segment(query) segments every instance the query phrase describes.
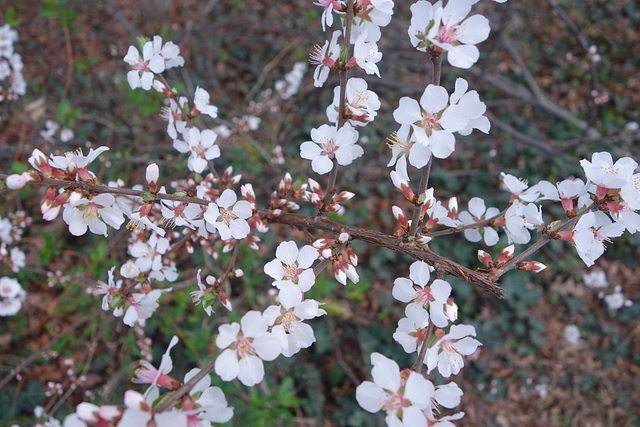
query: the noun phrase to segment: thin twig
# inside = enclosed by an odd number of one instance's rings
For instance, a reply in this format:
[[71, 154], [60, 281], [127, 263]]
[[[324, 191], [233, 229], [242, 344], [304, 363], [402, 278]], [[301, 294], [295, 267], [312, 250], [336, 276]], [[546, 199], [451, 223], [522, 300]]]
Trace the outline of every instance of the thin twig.
[[428, 350], [431, 337], [434, 331], [434, 326], [433, 321], [429, 320], [426, 333], [425, 332], [425, 337], [418, 356], [412, 368], [415, 372], [420, 373], [422, 370], [427, 350]]
[[[348, 70], [344, 69], [339, 69], [340, 85], [340, 93], [338, 103], [339, 112], [338, 113], [337, 130], [344, 126], [346, 121], [345, 114], [347, 76]], [[331, 160], [333, 164], [329, 177], [326, 189], [324, 193], [324, 198], [322, 210], [324, 212], [331, 202], [333, 198], [338, 165], [337, 161], [334, 156]], [[348, 0], [347, 5], [347, 10], [345, 20], [345, 30], [343, 43], [348, 47], [348, 56], [350, 56], [352, 50], [350, 42], [352, 21], [354, 13], [353, 8], [353, 0]]]
[[89, 316], [84, 316], [73, 323], [66, 328], [45, 345], [29, 356], [15, 368], [10, 371], [9, 375], [8, 375], [0, 381], [0, 391], [4, 388], [8, 382], [12, 379], [26, 367], [38, 358], [43, 353], [48, 350], [61, 339], [69, 334], [85, 323], [89, 320]]

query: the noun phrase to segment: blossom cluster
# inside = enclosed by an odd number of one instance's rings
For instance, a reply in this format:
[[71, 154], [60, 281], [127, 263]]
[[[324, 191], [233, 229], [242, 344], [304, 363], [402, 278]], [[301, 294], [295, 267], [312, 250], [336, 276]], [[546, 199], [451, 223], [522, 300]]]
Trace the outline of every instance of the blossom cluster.
[[150, 425], [165, 427], [196, 425], [202, 426], [227, 422], [233, 417], [234, 408], [228, 406], [225, 395], [219, 387], [211, 386], [211, 379], [209, 375], [204, 375], [180, 402], [163, 411], [154, 410], [160, 396], [160, 388], [175, 390], [199, 374], [201, 369], [195, 368], [186, 373], [183, 382], [169, 376], [174, 365], [169, 352], [178, 342], [178, 338], [174, 335], [157, 369], [149, 361], [143, 361], [132, 381], [138, 384], [150, 384], [144, 395], [131, 389], [124, 393], [124, 407], [113, 405], [98, 406], [87, 402], [77, 405], [76, 412], [66, 417], [64, 421], [64, 427], [85, 427], [89, 425], [131, 427]]
[[24, 96], [26, 92], [26, 82], [22, 73], [23, 67], [22, 57], [14, 48], [14, 44], [18, 39], [18, 34], [16, 30], [11, 28], [9, 24], [0, 25], [0, 103], [6, 99], [15, 99], [19, 96]]
[[[207, 129], [202, 122], [219, 116], [207, 90], [197, 86], [190, 100], [168, 85], [161, 73], [185, 63], [176, 44], [156, 36], [140, 40], [140, 49], [130, 46], [124, 60], [131, 68], [126, 76], [131, 89], [155, 90], [166, 97], [162, 115], [174, 149], [188, 155], [187, 166], [194, 176], [162, 186], [158, 164], [146, 167], [145, 182], [129, 190], [121, 180], [104, 184], [88, 167], [109, 149], [105, 147], [49, 156], [36, 149], [28, 160], [33, 170], [7, 177], [6, 186], [16, 191], [29, 182], [45, 181], [49, 186], [40, 208], [44, 219], [50, 222], [61, 214], [74, 237], [90, 233], [106, 236], [129, 219], [128, 261], [107, 271], [107, 282], [99, 281], [94, 293], [102, 296], [101, 307], [140, 331], [159, 306], [161, 295], [173, 290], [164, 283], [178, 280], [175, 250], [183, 244], [189, 254], [197, 247], [215, 260], [220, 252], [232, 252], [230, 266], [216, 278], [199, 267], [191, 297], [211, 317], [216, 299], [231, 311], [229, 279], [242, 277], [244, 272], [234, 264], [241, 244], [258, 251], [258, 234], [268, 231], [269, 221], [298, 210], [303, 202], [318, 209], [320, 218], [328, 212], [343, 213], [343, 203], [354, 197], [350, 191], [336, 191], [332, 182], [325, 191], [311, 177], [300, 184], [287, 172], [269, 198], [268, 209], [260, 209], [253, 186], [247, 182], [236, 189], [242, 178], [228, 166], [220, 176], [213, 162], [222, 158], [220, 140], [235, 133], [225, 126]], [[487, 206], [479, 196], [469, 199], [467, 211], [459, 211], [457, 197], [438, 201], [434, 188], [413, 192], [408, 167], [428, 171], [430, 162], [454, 155], [457, 137], [491, 130], [485, 104], [465, 79], [458, 78], [451, 94], [434, 74], [434, 83], [427, 85], [419, 100], [402, 96], [392, 116], [401, 127], [389, 137], [391, 182], [415, 208], [412, 216], [396, 205], [391, 210], [399, 226], [393, 238], [415, 251], [427, 249], [438, 227], [462, 232], [467, 239], [494, 247], [500, 240], [499, 230], [504, 230], [508, 244], [495, 260], [482, 249], [477, 254], [486, 271], [500, 270], [515, 260], [515, 245], [529, 243], [535, 230], [548, 238], [571, 241], [584, 262], [591, 266], [604, 250], [604, 241], [640, 230], [640, 174], [634, 174], [638, 164], [628, 156], [614, 162], [609, 153], [595, 153], [591, 160], [581, 160], [587, 180], [569, 178], [557, 184], [544, 181], [530, 187], [526, 181], [502, 172], [502, 185], [511, 195], [505, 210]], [[375, 351], [370, 356], [372, 381], [364, 381], [356, 388], [356, 401], [368, 412], [385, 411], [387, 425], [448, 425], [465, 414], [441, 415], [441, 408], [455, 409], [464, 393], [454, 382], [436, 385], [420, 373], [423, 368], [446, 379], [458, 374], [480, 346], [474, 326], [460, 323], [450, 284], [425, 261], [411, 263], [408, 275], [393, 282], [392, 296], [407, 305], [393, 337], [406, 353], [417, 355], [416, 367], [401, 369], [397, 362]], [[312, 239], [303, 247], [291, 240], [281, 242], [262, 270], [271, 281], [270, 304], [266, 309], [245, 311], [239, 321], [219, 324], [214, 341], [219, 352], [211, 369], [224, 381], [238, 380], [249, 388], [264, 381], [266, 362], [295, 355], [316, 341], [312, 320], [326, 314], [321, 302], [308, 297], [319, 273], [330, 263], [337, 283], [359, 282], [358, 261], [349, 232], [339, 231], [332, 236]], [[124, 396], [124, 406], [99, 406], [84, 402], [65, 421], [64, 426], [107, 425], [207, 425], [227, 422], [234, 414], [220, 388], [212, 387], [208, 372], [182, 399], [163, 410], [157, 409], [170, 395], [161, 396], [161, 388], [174, 392], [202, 373], [195, 368], [180, 381], [170, 375], [173, 367], [170, 352], [179, 340], [174, 336], [158, 367], [145, 360], [132, 382], [150, 385], [144, 394], [129, 389]], [[314, 85], [320, 87], [328, 80], [331, 69], [343, 73], [357, 65], [368, 75], [380, 76], [378, 42], [393, 13], [393, 0], [319, 0], [315, 3], [323, 8], [322, 27], [333, 26], [335, 13], [343, 26], [310, 55], [315, 66]], [[300, 144], [300, 157], [310, 161], [314, 173], [335, 175], [338, 166], [349, 166], [365, 154], [358, 142], [362, 128], [375, 120], [382, 103], [364, 78], [351, 78], [333, 90], [333, 101], [326, 109], [327, 122], [310, 131], [310, 140]], [[476, 0], [448, 0], [446, 4], [420, 0], [411, 7], [410, 42], [433, 59], [445, 54], [452, 67], [469, 68], [480, 58], [476, 44], [485, 40], [491, 31], [486, 17], [468, 14]], [[16, 245], [22, 232], [11, 221], [0, 217], [0, 256], [15, 273], [25, 265], [25, 256]], [[18, 312], [26, 294], [16, 279], [0, 277], [0, 316]], [[281, 100], [289, 99], [298, 92], [306, 66], [299, 63], [274, 87]], [[561, 202], [568, 222], [544, 222], [542, 201]], [[232, 119], [236, 131], [256, 129], [261, 119], [256, 115]], [[627, 304], [618, 289], [603, 298], [612, 310]], [[263, 102], [249, 105], [250, 115], [271, 108], [270, 92], [264, 92]], [[519, 260], [517, 268], [537, 273], [546, 267], [540, 262]], [[579, 342], [579, 329], [567, 328], [566, 335], [571, 342]], [[42, 137], [53, 138], [59, 128], [51, 121]], [[12, 31], [0, 26], [0, 40], [14, 37]]]
[[[450, 323], [457, 320], [457, 306], [450, 297], [451, 287], [449, 283], [441, 279], [436, 279], [429, 285], [431, 273], [430, 265], [418, 260], [410, 266], [409, 278], [399, 278], [395, 280], [392, 295], [399, 301], [408, 303], [405, 310], [406, 317], [401, 319], [393, 336], [395, 341], [399, 343], [407, 353], [416, 353], [426, 346], [426, 357], [423, 361], [429, 373], [437, 369], [444, 379], [459, 373], [464, 364], [462, 356], [473, 354], [482, 343], [471, 337], [476, 335], [475, 329], [472, 325], [455, 324], [451, 325], [448, 333], [444, 331]], [[376, 353], [371, 354], [373, 382], [365, 381], [356, 389], [356, 397], [361, 407], [370, 412], [377, 412], [382, 409], [387, 412], [387, 425], [430, 425], [437, 421], [443, 422], [460, 418], [465, 414], [461, 412], [450, 416], [438, 417], [441, 406], [451, 409], [457, 407], [463, 392], [454, 382], [437, 386], [414, 371], [407, 369], [400, 371], [396, 362]]]
[[[20, 212], [10, 213], [7, 218], [0, 216], [0, 266], [5, 266], [15, 274], [22, 270], [26, 265], [26, 254], [22, 251], [18, 245], [22, 239], [22, 235], [31, 222], [31, 218], [25, 216], [24, 212]], [[16, 278], [10, 277], [0, 277], [0, 316], [12, 316], [18, 313], [22, 307], [22, 303], [26, 297], [26, 292]]]
[[[507, 208], [501, 212], [496, 208], [486, 208], [483, 199], [475, 197], [468, 202], [469, 211], [461, 211], [459, 216], [464, 225], [464, 235], [470, 241], [479, 242], [484, 234], [484, 241], [487, 246], [494, 246], [499, 240], [498, 229], [504, 229], [509, 243], [526, 244], [531, 241], [531, 230], [536, 230], [553, 239], [566, 240], [573, 244], [579, 256], [589, 268], [606, 250], [605, 243], [627, 232], [633, 234], [640, 230], [640, 215], [636, 212], [640, 207], [640, 174], [633, 174], [638, 165], [631, 157], [624, 157], [615, 161], [609, 152], [593, 153], [591, 160], [584, 159], [579, 162], [585, 172], [586, 182], [579, 178], [568, 178], [556, 184], [544, 180], [530, 187], [527, 181], [505, 173], [501, 175], [505, 189], [512, 194]], [[571, 230], [559, 230], [560, 222], [545, 223], [540, 202], [559, 201], [568, 219], [574, 219]]]

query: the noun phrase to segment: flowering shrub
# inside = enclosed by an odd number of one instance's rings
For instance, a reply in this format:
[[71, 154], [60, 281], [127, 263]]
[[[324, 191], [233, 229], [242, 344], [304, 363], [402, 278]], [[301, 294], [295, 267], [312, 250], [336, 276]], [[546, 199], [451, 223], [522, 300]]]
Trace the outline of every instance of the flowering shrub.
[[[54, 221], [60, 215], [72, 236], [126, 236], [128, 259], [102, 273], [108, 281], [98, 281], [93, 294], [102, 296], [101, 308], [141, 332], [172, 294], [186, 292], [176, 281], [184, 272], [171, 254], [184, 251], [198, 271], [188, 287], [199, 316], [223, 319], [214, 312], [222, 308], [238, 312], [236, 320], [216, 325], [208, 362], [189, 371], [182, 381], [174, 377], [170, 352], [179, 342], [175, 335], [156, 369], [149, 359], [141, 363], [132, 382], [149, 385], [144, 394], [128, 389], [117, 404], [81, 403], [63, 422], [65, 426], [207, 425], [228, 422], [235, 414], [220, 386], [211, 386], [211, 372], [222, 382], [237, 381], [251, 388], [264, 382], [266, 362], [298, 355], [317, 341], [314, 319], [331, 313], [316, 288], [331, 263], [335, 280], [347, 288], [360, 282], [358, 244], [366, 242], [413, 258], [407, 273], [389, 283], [390, 295], [407, 305], [392, 338], [414, 357], [413, 365], [403, 365], [377, 351], [370, 352], [372, 382], [361, 378], [354, 399], [368, 413], [384, 411], [388, 426], [450, 425], [465, 414], [455, 409], [463, 398], [462, 388], [450, 380], [465, 367], [465, 357], [474, 357], [483, 339], [474, 326], [459, 322], [453, 279], [462, 280], [500, 299], [505, 295], [499, 279], [514, 268], [537, 274], [547, 267], [530, 256], [553, 240], [569, 242], [586, 266], [594, 265], [612, 239], [640, 231], [640, 174], [633, 174], [639, 165], [630, 157], [614, 158], [604, 150], [579, 161], [585, 179], [566, 176], [556, 185], [544, 180], [534, 184], [502, 171], [501, 183], [510, 196], [505, 206], [487, 208], [482, 197], [453, 197], [429, 185], [431, 170], [438, 161], [456, 156], [456, 137], [492, 132], [487, 106], [469, 81], [457, 77], [452, 88], [442, 85], [443, 56], [451, 66], [467, 70], [480, 59], [479, 44], [490, 36], [490, 20], [480, 14], [469, 15], [475, 1], [415, 2], [407, 41], [432, 61], [432, 80], [422, 87], [419, 99], [401, 96], [391, 116], [397, 124], [389, 140], [391, 155], [388, 188], [398, 190], [389, 211], [395, 221], [393, 234], [338, 221], [354, 204], [359, 194], [342, 189], [339, 175], [350, 168], [366, 168], [364, 152], [370, 147], [361, 135], [380, 120], [382, 103], [365, 78], [351, 77], [358, 70], [379, 77], [383, 53], [377, 45], [394, 14], [393, 0], [321, 1], [323, 27], [339, 28], [312, 55], [314, 87], [323, 87], [335, 73], [340, 81], [326, 110], [326, 121], [309, 130], [309, 140], [300, 143], [299, 156], [318, 176], [285, 172], [269, 196], [253, 190], [259, 182], [246, 182], [226, 160], [223, 140], [261, 125], [258, 116], [243, 116], [216, 128], [208, 123], [224, 113], [214, 105], [213, 89], [198, 86], [185, 95], [163, 75], [167, 70], [187, 66], [178, 41], [141, 37], [123, 57], [129, 89], [159, 93], [166, 102], [160, 116], [167, 122], [166, 135], [185, 166], [180, 177], [170, 182], [162, 162], [146, 164], [144, 182], [107, 181], [95, 164], [113, 154], [107, 145], [58, 155], [34, 148], [21, 173], [2, 175], [8, 191], [47, 186], [40, 205], [43, 221]], [[456, 233], [489, 248], [506, 241], [496, 258], [481, 248], [476, 252], [484, 268], [463, 265], [432, 250], [434, 243]], [[16, 245], [29, 223], [21, 213], [0, 220], [3, 260], [14, 274], [25, 267], [25, 256]], [[26, 294], [16, 278], [0, 278], [1, 316], [17, 314]], [[280, 100], [292, 99], [304, 79], [303, 66], [297, 64], [275, 87]], [[282, 226], [301, 231], [294, 239], [279, 241], [274, 255], [265, 254], [264, 236], [269, 229]], [[271, 282], [273, 287], [266, 296], [242, 298], [236, 284], [246, 279]], [[618, 290], [602, 297], [613, 311], [630, 304]], [[567, 342], [579, 345], [581, 332], [573, 325], [564, 330]], [[264, 258], [254, 271], [244, 271], [242, 258], [258, 257]], [[603, 278], [590, 278], [591, 287], [602, 288]], [[284, 155], [274, 148], [274, 165]], [[468, 208], [459, 212], [458, 199]], [[561, 214], [546, 215], [548, 208]], [[454, 411], [444, 416], [443, 407]]]

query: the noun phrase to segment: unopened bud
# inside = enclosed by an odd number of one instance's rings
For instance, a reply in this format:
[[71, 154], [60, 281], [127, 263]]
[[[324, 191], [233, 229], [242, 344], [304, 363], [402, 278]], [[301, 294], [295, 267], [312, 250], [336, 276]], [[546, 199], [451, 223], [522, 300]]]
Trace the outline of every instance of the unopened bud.
[[432, 237], [431, 237], [424, 235], [418, 235], [415, 240], [418, 245], [425, 247], [427, 247], [429, 242], [432, 240]]
[[158, 164], [154, 163], [149, 165], [148, 165], [146, 169], [146, 179], [149, 184], [156, 184], [159, 178], [159, 169]]
[[529, 271], [534, 273], [538, 273], [546, 269], [546, 265], [542, 264], [541, 262], [535, 261], [527, 261], [525, 262], [521, 262], [517, 263], [517, 268], [521, 270]]
[[514, 255], [515, 245], [512, 244], [503, 249], [498, 259], [498, 263], [503, 264], [510, 260], [513, 256]]
[[7, 177], [5, 181], [7, 188], [11, 189], [12, 190], [18, 190], [23, 188], [27, 182], [23, 175], [13, 174]]
[[482, 264], [488, 267], [490, 267], [493, 262], [492, 257], [488, 253], [483, 250], [478, 250], [478, 255], [477, 253], [478, 258]]
[[222, 290], [220, 290], [218, 294], [220, 301], [225, 308], [229, 311], [232, 311], [232, 305], [230, 300]]
[[355, 196], [354, 192], [342, 191], [333, 197], [332, 202], [333, 203], [337, 203], [349, 200]]
[[308, 180], [309, 184], [309, 188], [311, 192], [318, 192], [322, 193], [320, 186], [318, 182], [310, 178]]

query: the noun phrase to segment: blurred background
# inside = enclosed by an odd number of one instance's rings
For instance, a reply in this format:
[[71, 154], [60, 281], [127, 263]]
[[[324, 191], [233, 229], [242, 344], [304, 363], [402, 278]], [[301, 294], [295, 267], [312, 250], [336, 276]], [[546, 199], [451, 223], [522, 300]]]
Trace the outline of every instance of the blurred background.
[[[22, 55], [27, 91], [23, 98], [0, 103], [0, 171], [22, 172], [34, 147], [48, 154], [105, 145], [111, 148], [92, 169], [104, 181], [121, 179], [129, 185], [143, 182], [145, 165], [155, 161], [160, 167], [161, 184], [185, 177], [186, 157], [174, 151], [160, 112], [164, 101], [159, 93], [129, 90], [123, 56], [139, 35], [158, 35], [179, 45], [186, 67], [165, 72], [166, 79], [190, 98], [198, 85], [208, 90], [220, 116], [204, 123], [213, 127], [224, 124], [234, 132], [220, 141], [222, 159], [215, 160], [222, 170], [228, 164], [255, 188], [261, 207], [287, 171], [300, 183], [310, 177], [326, 184], [298, 154], [311, 129], [326, 123], [325, 108], [331, 102], [338, 75], [332, 74], [322, 89], [313, 87], [313, 66], [309, 66], [297, 95], [282, 101], [273, 87], [327, 37], [320, 25], [321, 10], [310, 1], [283, 2], [241, 1], [106, 0], [97, 2], [65, 0], [25, 0], [3, 3], [0, 12], [20, 34], [14, 49]], [[472, 11], [489, 17], [492, 33], [480, 47], [481, 58], [471, 70], [453, 69], [444, 60], [441, 84], [451, 92], [456, 78], [464, 77], [487, 105], [492, 132], [457, 138], [457, 150], [450, 158], [434, 162], [430, 183], [441, 201], [456, 195], [462, 211], [473, 196], [484, 197], [487, 206], [506, 207], [510, 193], [500, 189], [500, 171], [528, 179], [530, 184], [584, 176], [578, 161], [600, 150], [640, 160], [640, 56], [640, 4], [632, 0], [520, 0], [502, 4], [481, 0]], [[307, 241], [299, 230], [273, 225], [257, 254], [244, 246], [239, 253], [244, 277], [232, 281], [232, 299], [237, 311], [230, 314], [218, 306], [210, 318], [190, 302], [198, 267], [215, 273], [227, 265], [227, 253], [215, 260], [198, 252], [172, 254], [181, 277], [145, 328], [130, 328], [100, 308], [100, 298], [90, 293], [98, 280], [106, 281], [108, 269], [127, 260], [127, 229], [111, 230], [109, 239], [89, 234], [79, 238], [71, 236], [61, 218], [45, 223], [38, 212], [44, 188], [29, 187], [17, 193], [4, 191], [0, 194], [0, 217], [21, 209], [33, 218], [18, 245], [27, 254], [26, 268], [16, 275], [2, 265], [2, 276], [17, 276], [28, 295], [19, 314], [0, 319], [0, 377], [19, 367], [21, 379], [0, 382], [0, 425], [33, 425], [33, 407], [40, 405], [60, 419], [83, 400], [118, 404], [141, 357], [152, 356], [156, 365], [174, 333], [182, 339], [172, 352], [176, 379], [217, 352], [212, 340], [220, 324], [236, 320], [250, 307], [265, 308], [272, 300], [263, 267], [281, 240]], [[549, 266], [541, 275], [515, 271], [503, 277], [504, 301], [449, 277], [462, 322], [473, 324], [483, 345], [454, 379], [464, 391], [461, 426], [631, 426], [640, 424], [640, 294], [639, 237], [626, 235], [614, 243], [589, 271], [569, 243], [554, 241], [533, 257]], [[391, 337], [404, 310], [390, 295], [394, 278], [408, 275], [411, 258], [356, 242], [361, 282], [339, 286], [328, 269], [308, 296], [324, 302], [328, 316], [312, 321], [318, 342], [292, 359], [280, 358], [268, 365], [264, 384], [251, 388], [213, 378], [236, 408], [232, 425], [383, 426], [383, 416], [365, 413], [355, 402], [355, 386], [370, 378], [369, 354], [376, 350], [407, 366], [414, 362]], [[390, 207], [401, 202], [389, 179], [387, 137], [398, 128], [391, 115], [401, 96], [419, 97], [433, 75], [429, 59], [409, 43], [410, 1], [396, 0], [392, 24], [382, 29], [380, 77], [362, 75], [383, 103], [374, 122], [359, 132], [366, 156], [338, 173], [339, 188], [357, 193], [339, 221], [391, 233], [395, 230]], [[476, 256], [478, 248], [496, 255], [508, 244], [503, 234], [497, 246], [489, 249], [456, 235], [437, 238], [430, 244], [432, 250], [471, 268], [481, 268]], [[559, 205], [544, 209], [548, 219], [564, 219]], [[261, 119], [258, 130], [247, 129], [250, 115]], [[599, 271], [599, 287], [586, 274]]]

